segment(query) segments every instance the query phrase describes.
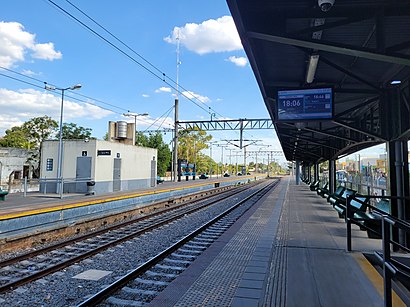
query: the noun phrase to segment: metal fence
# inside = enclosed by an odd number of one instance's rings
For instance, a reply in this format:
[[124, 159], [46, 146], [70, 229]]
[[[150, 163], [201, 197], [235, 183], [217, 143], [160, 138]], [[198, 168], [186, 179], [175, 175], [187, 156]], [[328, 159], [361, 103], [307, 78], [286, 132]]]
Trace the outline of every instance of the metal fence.
[[[61, 199], [64, 193], [64, 184], [81, 183], [89, 183], [93, 181], [93, 178], [88, 177], [82, 178], [47, 178], [29, 179], [25, 177], [21, 183], [24, 197], [26, 197], [28, 192], [36, 192], [44, 194], [51, 194], [47, 190], [47, 186], [50, 192], [50, 186], [57, 187], [61, 187], [57, 191], [57, 193], [52, 192], [52, 194], [58, 194]], [[42, 189], [39, 188], [42, 187]]]
[[[405, 220], [399, 219], [371, 205], [369, 205], [372, 215], [379, 219], [381, 224], [381, 231], [380, 235], [382, 239], [382, 253], [375, 251], [374, 254], [383, 269], [384, 295], [384, 306], [392, 307], [392, 281], [395, 280], [407, 283], [410, 283], [410, 267], [396, 258], [391, 257], [391, 247], [395, 250], [400, 250], [406, 253], [410, 253], [410, 249], [406, 245], [406, 235], [410, 235], [410, 223]], [[362, 228], [368, 229], [363, 223], [360, 223], [361, 219], [356, 219], [350, 212], [350, 203], [354, 196], [355, 195], [346, 197], [346, 212], [345, 216], [347, 236], [347, 251], [352, 251], [352, 231], [351, 227], [352, 223], [357, 225]], [[369, 198], [375, 200], [373, 201], [384, 199], [392, 200], [396, 200], [402, 202], [410, 200], [410, 197], [384, 196], [369, 196]], [[399, 240], [400, 242], [394, 239], [394, 233], [398, 233]]]

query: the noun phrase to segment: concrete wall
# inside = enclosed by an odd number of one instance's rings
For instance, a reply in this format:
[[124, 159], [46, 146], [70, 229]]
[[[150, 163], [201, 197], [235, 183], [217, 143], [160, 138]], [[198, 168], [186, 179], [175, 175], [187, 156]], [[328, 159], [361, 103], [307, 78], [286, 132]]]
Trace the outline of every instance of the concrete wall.
[[8, 185], [9, 181], [9, 175], [14, 171], [20, 172], [20, 176], [18, 176], [17, 180], [14, 180], [14, 175], [11, 183], [20, 185], [24, 175], [23, 172], [24, 166], [29, 169], [28, 177], [31, 178], [32, 171], [32, 167], [26, 160], [35, 152], [32, 150], [17, 148], [0, 148], [0, 185], [3, 189], [7, 190], [9, 189]]
[[[135, 196], [127, 198], [119, 197], [114, 200], [115, 196], [109, 201], [102, 200], [96, 204], [80, 206], [80, 207], [58, 209], [50, 212], [46, 210], [40, 213], [23, 216], [0, 219], [0, 240], [11, 240], [12, 238], [31, 233], [38, 233], [42, 231], [64, 227], [83, 221], [105, 216], [134, 209], [153, 202], [166, 199], [175, 198], [184, 195], [214, 188], [216, 182], [212, 181], [208, 183], [205, 179], [201, 185], [196, 185], [168, 188], [164, 188], [152, 194]], [[254, 181], [258, 177], [250, 178], [246, 176], [243, 178], [234, 178], [230, 181], [221, 181], [219, 186], [227, 186]], [[86, 201], [86, 198], [78, 201]]]
[[[113, 191], [113, 179], [114, 161], [116, 158], [121, 159], [121, 169], [120, 173], [121, 181], [121, 186], [120, 190], [128, 190], [149, 187], [151, 182], [151, 160], [157, 161], [157, 150], [155, 149], [98, 140], [90, 140], [86, 142], [82, 140], [77, 141], [64, 141], [63, 150], [63, 166], [62, 175], [65, 180], [76, 178], [77, 164], [77, 157], [87, 156], [92, 158], [91, 171], [91, 177], [96, 183], [94, 190], [98, 193], [105, 193]], [[43, 144], [41, 174], [41, 178], [57, 178], [58, 145], [58, 141], [45, 141]], [[64, 192], [74, 193], [80, 187], [74, 183], [64, 183]], [[53, 169], [47, 172], [47, 159], [53, 159]], [[55, 182], [54, 185], [47, 184], [47, 192], [55, 192]], [[82, 190], [76, 192], [85, 192]]]

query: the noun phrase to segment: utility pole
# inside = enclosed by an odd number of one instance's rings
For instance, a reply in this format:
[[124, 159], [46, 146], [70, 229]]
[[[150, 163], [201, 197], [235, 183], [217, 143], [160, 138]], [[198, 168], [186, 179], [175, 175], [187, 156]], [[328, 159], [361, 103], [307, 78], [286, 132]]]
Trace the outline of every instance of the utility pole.
[[247, 173], [246, 160], [246, 145], [244, 148], [244, 170], [245, 168], [244, 175], [248, 174]]
[[176, 54], [177, 58], [176, 67], [176, 97], [175, 101], [174, 118], [174, 153], [173, 157], [174, 173], [174, 181], [177, 182], [178, 180], [178, 123], [179, 117], [178, 119], [179, 111], [178, 107], [179, 103], [179, 67], [180, 63], [179, 54], [179, 35], [178, 33], [177, 40], [177, 47]]

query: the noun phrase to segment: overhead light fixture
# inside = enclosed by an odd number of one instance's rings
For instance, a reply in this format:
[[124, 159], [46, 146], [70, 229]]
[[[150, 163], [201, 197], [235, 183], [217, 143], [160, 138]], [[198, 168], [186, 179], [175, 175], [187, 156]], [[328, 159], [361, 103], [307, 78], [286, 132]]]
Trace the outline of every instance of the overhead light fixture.
[[313, 55], [311, 55], [309, 61], [308, 68], [306, 76], [306, 83], [312, 83], [314, 79], [316, 72], [317, 67], [319, 58], [319, 55], [315, 54]]
[[393, 80], [389, 83], [392, 85], [396, 85], [401, 84], [401, 80]]

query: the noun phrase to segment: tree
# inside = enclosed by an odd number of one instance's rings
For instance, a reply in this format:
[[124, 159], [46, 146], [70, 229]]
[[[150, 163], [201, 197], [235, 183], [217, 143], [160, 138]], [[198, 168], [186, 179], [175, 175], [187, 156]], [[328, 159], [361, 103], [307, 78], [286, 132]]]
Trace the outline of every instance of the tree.
[[41, 143], [45, 140], [49, 138], [56, 133], [58, 127], [58, 123], [50, 117], [45, 115], [45, 116], [33, 118], [26, 122], [22, 125], [22, 129], [27, 133], [29, 141], [35, 144], [36, 148], [41, 149]]
[[108, 132], [106, 132], [103, 137], [104, 142], [105, 141], [109, 141], [108, 136]]
[[85, 128], [81, 126], [77, 126], [77, 124], [73, 123], [64, 123], [62, 127], [62, 138], [65, 139], [73, 140], [77, 139], [78, 140], [89, 139], [93, 138], [91, 137], [92, 129], [90, 128]]
[[144, 133], [140, 132], [136, 132], [135, 146], [136, 145], [145, 147], [149, 147], [148, 144], [148, 138]]
[[21, 126], [16, 126], [6, 131], [6, 135], [0, 139], [0, 146], [5, 147], [11, 147], [31, 149], [36, 149], [26, 161], [31, 164], [33, 168], [33, 176], [38, 178], [40, 174], [41, 146], [42, 142], [50, 137], [56, 132], [58, 125], [56, 121], [47, 116], [33, 118], [26, 122]]
[[160, 132], [153, 134], [148, 137], [141, 132], [136, 132], [136, 145], [146, 147], [155, 148], [158, 150], [157, 157], [157, 172], [159, 176], [164, 176], [167, 170], [171, 164], [171, 152], [167, 144], [164, 143], [162, 136]]
[[37, 149], [36, 153], [33, 153], [31, 157], [28, 158], [28, 162], [33, 166], [33, 177], [40, 177], [41, 150], [42, 142], [50, 138], [56, 132], [58, 127], [58, 123], [47, 115], [33, 118], [26, 122], [22, 125], [22, 129], [26, 132], [28, 140], [30, 143], [34, 144], [34, 148]]
[[29, 141], [29, 137], [27, 133], [22, 127], [16, 126], [10, 129], [6, 130], [5, 135], [4, 137], [0, 138], [0, 147], [9, 147], [20, 148], [31, 149], [35, 147], [34, 143]]
[[171, 163], [171, 152], [167, 144], [165, 144], [163, 140], [162, 135], [159, 131], [157, 133], [149, 136], [147, 146], [153, 148], [157, 148], [158, 152], [157, 162], [157, 166], [158, 170], [157, 171], [160, 176], [164, 176]]
[[[204, 149], [208, 148], [207, 142], [212, 141], [212, 135], [207, 135], [206, 132], [195, 127], [196, 128], [181, 130], [179, 133], [178, 151], [178, 155], [180, 159], [185, 159], [192, 163], [196, 161], [198, 162], [199, 152]], [[197, 172], [199, 169], [197, 166]]]

